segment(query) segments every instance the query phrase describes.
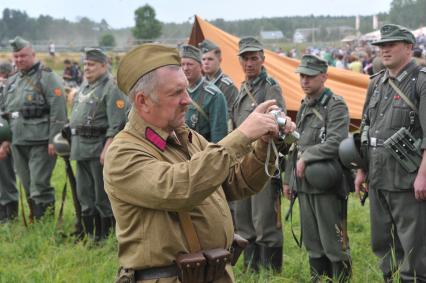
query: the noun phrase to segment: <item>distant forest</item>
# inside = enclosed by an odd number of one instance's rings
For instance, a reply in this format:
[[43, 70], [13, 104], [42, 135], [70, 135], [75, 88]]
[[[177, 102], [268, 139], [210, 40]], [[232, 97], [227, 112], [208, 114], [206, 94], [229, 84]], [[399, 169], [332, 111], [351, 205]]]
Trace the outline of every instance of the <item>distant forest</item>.
[[[135, 42], [131, 32], [132, 27], [121, 29], [112, 29], [106, 21], [95, 22], [85, 16], [74, 22], [64, 19], [56, 19], [48, 15], [42, 15], [37, 18], [29, 17], [25, 11], [9, 9], [5, 8], [2, 12], [0, 22], [0, 46], [6, 47], [8, 40], [18, 35], [32, 41], [37, 45], [47, 45], [50, 41], [55, 43], [57, 47], [78, 48], [85, 46], [94, 46], [99, 44], [99, 40], [106, 34], [112, 34], [115, 39], [115, 46], [119, 48], [130, 46]], [[209, 22], [226, 31], [237, 36], [258, 36], [261, 31], [278, 30], [282, 32], [286, 41], [291, 41], [295, 30], [301, 28], [319, 28], [319, 39], [326, 41], [340, 40], [344, 36], [337, 27], [346, 27], [355, 28], [355, 16], [311, 16], [280, 17], [227, 21], [220, 19], [210, 20]], [[425, 24], [424, 10], [426, 12], [426, 0], [393, 0], [389, 13], [378, 14], [379, 24], [390, 23], [390, 22], [403, 25], [413, 29]], [[155, 40], [177, 42], [187, 39], [190, 34], [192, 22], [183, 23], [162, 23], [161, 37]], [[366, 33], [372, 31], [373, 16], [360, 16], [360, 33]]]

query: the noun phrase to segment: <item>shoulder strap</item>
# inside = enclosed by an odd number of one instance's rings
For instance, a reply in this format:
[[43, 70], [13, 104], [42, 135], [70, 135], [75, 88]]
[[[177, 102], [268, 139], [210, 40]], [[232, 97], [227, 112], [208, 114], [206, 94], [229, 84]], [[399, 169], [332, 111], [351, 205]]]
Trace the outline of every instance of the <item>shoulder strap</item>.
[[[200, 251], [201, 247], [199, 239], [189, 213], [181, 211], [177, 212], [181, 226], [189, 247], [190, 252], [193, 253]], [[128, 140], [136, 144], [142, 145], [141, 140], [129, 132], [122, 131], [117, 134], [115, 138]], [[159, 158], [158, 154], [156, 157]]]
[[247, 83], [243, 83], [243, 87], [246, 92], [254, 104], [257, 106], [258, 104], [253, 94], [249, 89], [247, 86]]
[[398, 94], [410, 107], [415, 113], [417, 113], [417, 109], [413, 102], [399, 89], [391, 79], [389, 79], [389, 83], [391, 86]]

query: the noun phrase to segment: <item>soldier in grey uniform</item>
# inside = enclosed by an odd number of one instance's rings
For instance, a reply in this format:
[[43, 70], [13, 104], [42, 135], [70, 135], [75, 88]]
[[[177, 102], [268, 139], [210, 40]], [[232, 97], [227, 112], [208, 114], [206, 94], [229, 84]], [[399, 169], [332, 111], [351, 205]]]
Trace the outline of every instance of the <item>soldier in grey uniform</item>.
[[18, 72], [9, 78], [6, 87], [6, 100], [5, 111], [8, 115], [13, 136], [12, 143], [12, 153], [17, 174], [25, 190], [33, 218], [38, 219], [42, 217], [48, 209], [53, 212], [55, 200], [54, 189], [50, 184], [50, 180], [56, 161], [56, 157], [52, 139], [63, 127], [67, 119], [66, 108], [66, 100], [64, 96], [63, 84], [59, 76], [36, 59], [34, 50], [29, 42], [19, 37], [17, 37], [9, 42], [13, 49], [13, 58]]
[[[372, 44], [379, 46], [381, 59], [386, 69], [372, 76], [369, 86], [362, 119], [362, 143], [367, 154], [369, 167], [367, 171], [358, 169], [355, 183], [356, 191], [360, 192], [362, 183], [367, 181], [370, 200], [371, 230], [373, 252], [380, 258], [380, 266], [386, 282], [392, 282], [394, 274], [399, 267], [401, 282], [426, 282], [426, 243], [425, 239], [426, 231], [426, 160], [425, 156], [426, 140], [426, 69], [416, 65], [412, 58], [411, 51], [416, 41], [414, 35], [407, 29], [398, 25], [388, 24], [381, 28], [381, 38]], [[419, 141], [419, 161], [415, 170], [407, 171], [403, 164], [408, 161], [406, 158], [398, 159], [385, 146], [402, 127], [408, 130], [413, 137]]]
[[110, 203], [104, 189], [103, 177], [102, 172], [105, 153], [113, 138], [125, 124], [128, 105], [127, 99], [118, 88], [112, 76], [108, 71], [107, 55], [100, 49], [96, 48], [85, 48], [84, 71], [85, 80], [74, 99], [72, 112], [70, 120], [71, 144], [70, 160], [76, 160], [76, 175], [77, 193], [82, 209], [82, 215], [84, 234], [99, 240], [107, 237], [110, 230], [114, 225], [113, 215]]
[[228, 133], [227, 126], [227, 107], [225, 98], [222, 92], [215, 85], [210, 83], [202, 76], [201, 57], [201, 51], [196, 47], [189, 45], [183, 45], [180, 52], [181, 58], [182, 68], [189, 82], [189, 86], [187, 90], [192, 100], [191, 104], [185, 115], [186, 123], [190, 128], [195, 130], [203, 136], [209, 141], [215, 143], [221, 140]]
[[[16, 186], [16, 178], [13, 166], [13, 161], [10, 150], [10, 141], [0, 141], [1, 145], [0, 146], [0, 223], [9, 221], [16, 217], [18, 213], [18, 192]], [[8, 62], [0, 62], [0, 112], [4, 112], [5, 97], [4, 93], [7, 78], [12, 74], [12, 65]]]
[[350, 118], [349, 117], [348, 108], [342, 97], [336, 95], [328, 88], [324, 84], [327, 79], [327, 62], [313, 55], [304, 55], [296, 72], [300, 74], [300, 85], [306, 95], [298, 112], [296, 120], [297, 130], [301, 135], [297, 145], [289, 156], [286, 167], [286, 177], [284, 181], [284, 194], [289, 199], [292, 193], [296, 193], [299, 199], [302, 236], [302, 240], [309, 254], [309, 260], [313, 282], [319, 282], [321, 274], [332, 278], [336, 278], [338, 282], [345, 282], [349, 280], [351, 267], [351, 260], [346, 229], [347, 201], [348, 192], [345, 188], [346, 179], [342, 177], [342, 169], [338, 157], [338, 148], [341, 141], [348, 136]]
[[[276, 204], [280, 197], [281, 185], [278, 179], [273, 178], [264, 190], [249, 198], [235, 202], [235, 223], [236, 233], [249, 240], [250, 244], [244, 251], [244, 263], [247, 268], [257, 271], [260, 266], [272, 269], [279, 272], [282, 268], [282, 258], [283, 236], [281, 225], [281, 219], [278, 219], [279, 209]], [[254, 38], [250, 37], [244, 37], [239, 42], [239, 58], [241, 66], [245, 74], [246, 80], [242, 83], [239, 94], [234, 103], [232, 111], [233, 128], [240, 126], [250, 113], [254, 110], [256, 106], [266, 100], [275, 99], [278, 105], [285, 114], [286, 110], [285, 105], [280, 85], [272, 78], [268, 75], [266, 70], [263, 66], [265, 58], [262, 44]]]
[[[230, 117], [233, 104], [238, 94], [238, 90], [233, 82], [230, 77], [223, 72], [220, 67], [222, 60], [221, 49], [213, 42], [207, 39], [198, 44], [202, 53], [202, 69], [204, 74], [204, 78], [215, 85], [221, 90], [225, 97], [227, 102], [229, 121], [231, 121], [231, 117]], [[231, 122], [228, 122], [228, 126], [232, 125]]]

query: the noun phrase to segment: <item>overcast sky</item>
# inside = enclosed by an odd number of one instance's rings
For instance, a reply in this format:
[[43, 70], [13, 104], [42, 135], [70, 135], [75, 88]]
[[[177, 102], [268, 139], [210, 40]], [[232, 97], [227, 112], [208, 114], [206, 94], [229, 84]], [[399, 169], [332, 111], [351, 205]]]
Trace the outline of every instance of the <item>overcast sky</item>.
[[192, 23], [195, 14], [206, 20], [221, 18], [228, 20], [232, 20], [265, 17], [274, 17], [303, 15], [371, 15], [382, 12], [389, 12], [391, 0], [272, 0], [250, 1], [214, 0], [210, 1], [202, 0], [156, 0], [148, 1], [126, 0], [5, 0], [0, 0], [0, 11], [6, 8], [24, 10], [30, 17], [37, 17], [41, 14], [51, 16], [55, 18], [65, 18], [71, 21], [75, 21], [80, 17], [87, 17], [97, 22], [104, 18], [113, 28], [129, 27], [134, 25], [134, 10], [148, 3], [154, 8], [160, 21], [181, 23], [190, 20]]

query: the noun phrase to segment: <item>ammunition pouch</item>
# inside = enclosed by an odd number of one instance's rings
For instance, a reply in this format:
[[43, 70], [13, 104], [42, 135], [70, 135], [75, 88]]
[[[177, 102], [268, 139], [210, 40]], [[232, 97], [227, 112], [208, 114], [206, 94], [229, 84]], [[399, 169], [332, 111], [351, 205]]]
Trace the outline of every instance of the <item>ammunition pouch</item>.
[[250, 242], [239, 235], [238, 234], [234, 234], [234, 236], [231, 248], [231, 265], [234, 266], [237, 262], [240, 256], [243, 251], [247, 246], [249, 243]]
[[204, 280], [206, 273], [206, 259], [201, 251], [196, 253], [186, 254], [179, 254], [176, 258], [176, 262], [178, 269], [178, 277], [182, 283], [201, 283], [205, 282]]
[[131, 269], [127, 269], [122, 267], [121, 266], [118, 270], [116, 278], [115, 283], [134, 283], [136, 282], [135, 277], [135, 270]]
[[99, 137], [105, 134], [106, 134], [107, 129], [103, 127], [99, 127], [82, 125], [83, 126], [77, 126], [76, 128], [72, 129], [71, 130], [72, 134], [77, 135], [82, 137], [91, 138]]
[[45, 115], [50, 113], [50, 109], [48, 105], [46, 104], [40, 105], [34, 104], [30, 104], [32, 105], [24, 105], [23, 107], [20, 111], [22, 115], [23, 118], [26, 119], [40, 118], [44, 116]]
[[225, 249], [218, 248], [199, 252], [187, 254], [179, 254], [176, 258], [176, 262], [178, 269], [178, 277], [182, 283], [197, 283], [212, 282], [224, 276], [226, 265], [231, 262], [231, 253]]
[[408, 173], [412, 173], [417, 171], [419, 167], [422, 160], [422, 153], [420, 147], [420, 139], [416, 140], [412, 135], [406, 128], [403, 127], [395, 133], [389, 138], [385, 141], [383, 145], [385, 148]]

